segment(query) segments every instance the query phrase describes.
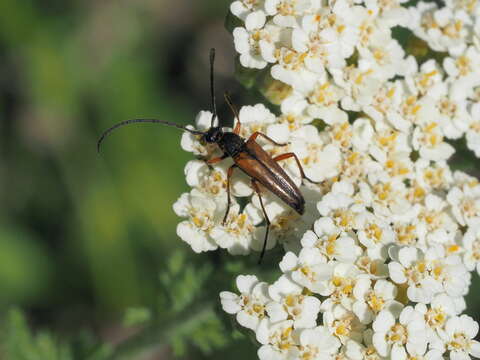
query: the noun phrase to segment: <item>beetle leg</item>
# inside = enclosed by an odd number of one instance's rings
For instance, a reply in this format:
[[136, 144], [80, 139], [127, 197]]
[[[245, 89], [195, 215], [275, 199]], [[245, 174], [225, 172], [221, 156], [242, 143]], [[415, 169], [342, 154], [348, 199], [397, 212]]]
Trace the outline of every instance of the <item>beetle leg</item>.
[[206, 163], [210, 165], [213, 164], [217, 163], [223, 160], [229, 156], [225, 154], [224, 155], [207, 160]]
[[261, 193], [256, 180], [252, 179], [251, 183], [259, 198], [260, 203], [264, 216], [266, 223], [266, 231], [264, 239], [264, 241], [258, 264], [260, 264], [263, 258], [266, 248], [268, 237], [270, 225], [271, 224], [269, 218], [265, 209], [261, 195]]
[[236, 134], [239, 135], [241, 127], [241, 124], [238, 118], [237, 117], [237, 121], [234, 129], [233, 131], [235, 135]]
[[287, 143], [279, 143], [275, 141], [266, 135], [260, 132], [255, 132], [249, 137], [248, 141], [255, 141], [258, 136], [260, 136], [264, 138], [274, 144], [278, 146], [285, 146], [289, 144]]
[[222, 222], [222, 226], [224, 226], [226, 222], [228, 215], [231, 203], [230, 186], [230, 179], [233, 173], [233, 170], [238, 166], [235, 164], [228, 169], [227, 174], [227, 208]]
[[237, 122], [234, 128], [233, 132], [238, 135], [240, 133], [241, 125], [238, 112], [231, 99], [228, 93], [226, 92], [225, 91], [224, 96], [226, 101], [231, 110], [235, 117]]
[[294, 157], [300, 171], [303, 180], [304, 179], [305, 179], [312, 183], [318, 184], [322, 182], [317, 182], [312, 180], [308, 177], [305, 174], [302, 166], [298, 158], [295, 153], [291, 152], [289, 153], [287, 153], [279, 155], [273, 158], [273, 160], [278, 162], [289, 158]]

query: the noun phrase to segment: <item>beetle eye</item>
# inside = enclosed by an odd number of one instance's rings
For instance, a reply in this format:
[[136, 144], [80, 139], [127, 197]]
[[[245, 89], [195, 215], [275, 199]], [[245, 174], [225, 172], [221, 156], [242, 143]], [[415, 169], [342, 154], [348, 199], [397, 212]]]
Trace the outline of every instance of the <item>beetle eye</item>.
[[208, 143], [210, 143], [214, 142], [212, 139], [212, 138], [211, 134], [207, 134], [204, 136], [204, 140]]
[[221, 136], [221, 132], [220, 130], [216, 128], [212, 128], [205, 134], [204, 139], [207, 143], [215, 143], [219, 140]]

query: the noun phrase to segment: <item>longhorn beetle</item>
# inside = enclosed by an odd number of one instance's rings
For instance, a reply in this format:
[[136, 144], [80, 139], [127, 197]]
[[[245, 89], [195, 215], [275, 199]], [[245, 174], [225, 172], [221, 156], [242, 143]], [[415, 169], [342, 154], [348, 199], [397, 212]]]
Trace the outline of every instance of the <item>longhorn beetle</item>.
[[225, 99], [236, 119], [236, 123], [233, 132], [225, 132], [221, 126], [214, 126], [214, 121], [217, 115], [214, 80], [214, 69], [215, 49], [211, 48], [210, 53], [210, 86], [212, 109], [211, 127], [205, 132], [189, 129], [183, 126], [163, 120], [153, 119], [133, 119], [120, 122], [103, 132], [97, 143], [97, 150], [100, 151], [100, 147], [106, 136], [119, 127], [134, 123], [158, 123], [178, 128], [196, 135], [200, 135], [206, 143], [216, 143], [222, 152], [222, 156], [213, 158], [206, 161], [209, 165], [217, 163], [224, 159], [231, 157], [235, 163], [227, 170], [227, 208], [221, 225], [225, 225], [231, 204], [230, 180], [235, 168], [239, 168], [251, 178], [251, 184], [259, 198], [266, 224], [266, 230], [262, 250], [259, 260], [260, 264], [265, 252], [270, 226], [270, 220], [264, 206], [259, 185], [260, 184], [278, 197], [302, 216], [305, 210], [305, 201], [299, 189], [277, 162], [293, 157], [297, 164], [302, 178], [314, 183], [305, 174], [298, 158], [293, 152], [285, 153], [272, 158], [255, 140], [260, 136], [277, 146], [285, 146], [289, 144], [280, 144], [261, 132], [255, 132], [246, 140], [239, 135], [241, 124], [238, 113], [229, 96], [225, 92]]

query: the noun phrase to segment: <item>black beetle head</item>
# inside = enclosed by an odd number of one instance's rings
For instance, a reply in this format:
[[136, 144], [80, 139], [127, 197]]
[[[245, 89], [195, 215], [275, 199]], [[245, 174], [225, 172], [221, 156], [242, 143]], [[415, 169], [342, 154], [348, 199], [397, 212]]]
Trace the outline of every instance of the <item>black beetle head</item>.
[[223, 131], [221, 127], [212, 127], [205, 133], [204, 138], [207, 143], [217, 143], [223, 136]]

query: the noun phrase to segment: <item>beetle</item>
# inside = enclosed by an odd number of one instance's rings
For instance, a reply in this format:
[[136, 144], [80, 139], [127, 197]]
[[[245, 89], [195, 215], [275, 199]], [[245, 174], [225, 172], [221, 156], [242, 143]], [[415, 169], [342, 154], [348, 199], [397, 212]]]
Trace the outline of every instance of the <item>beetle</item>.
[[229, 157], [233, 159], [234, 163], [227, 171], [227, 208], [221, 225], [225, 225], [231, 205], [230, 182], [234, 169], [238, 168], [251, 178], [252, 189], [257, 193], [266, 223], [266, 230], [262, 249], [259, 260], [261, 264], [265, 252], [271, 223], [264, 206], [259, 185], [260, 184], [283, 201], [300, 215], [304, 215], [305, 207], [305, 201], [303, 195], [292, 180], [277, 162], [294, 157], [302, 178], [313, 183], [317, 183], [307, 177], [297, 156], [292, 152], [285, 153], [272, 158], [256, 141], [259, 136], [277, 146], [285, 146], [289, 144], [278, 143], [266, 135], [260, 132], [255, 132], [245, 139], [240, 136], [241, 124], [238, 112], [226, 92], [225, 99], [236, 119], [236, 123], [232, 132], [223, 130], [222, 126], [214, 126], [214, 121], [217, 117], [214, 80], [214, 69], [215, 49], [211, 48], [210, 53], [210, 87], [212, 106], [211, 128], [204, 132], [190, 129], [179, 124], [157, 119], [133, 119], [120, 122], [104, 131], [97, 142], [97, 150], [100, 151], [100, 147], [105, 138], [113, 131], [118, 128], [133, 123], [157, 123], [178, 128], [196, 135], [200, 135], [205, 142], [211, 144], [216, 144], [223, 153], [223, 156], [212, 158], [205, 162], [210, 165], [217, 163]]

